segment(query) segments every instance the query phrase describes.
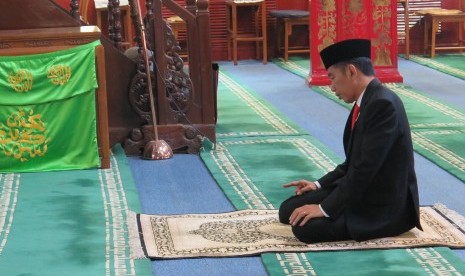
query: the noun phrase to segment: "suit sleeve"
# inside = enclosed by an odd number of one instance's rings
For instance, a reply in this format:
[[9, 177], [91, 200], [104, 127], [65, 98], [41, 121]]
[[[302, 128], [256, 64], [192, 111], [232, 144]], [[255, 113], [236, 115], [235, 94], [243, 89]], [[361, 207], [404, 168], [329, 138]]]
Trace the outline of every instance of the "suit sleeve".
[[322, 187], [335, 183], [337, 179], [339, 179], [345, 175], [347, 171], [347, 167], [346, 162], [344, 162], [336, 167], [333, 171], [329, 172], [318, 180], [318, 181]]

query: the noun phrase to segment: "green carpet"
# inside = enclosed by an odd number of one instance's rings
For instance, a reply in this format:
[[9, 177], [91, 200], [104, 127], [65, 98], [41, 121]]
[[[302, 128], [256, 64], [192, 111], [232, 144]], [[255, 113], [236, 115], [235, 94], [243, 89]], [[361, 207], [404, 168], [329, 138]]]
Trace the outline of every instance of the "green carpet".
[[[465, 130], [465, 111], [457, 109], [440, 102], [409, 86], [402, 84], [385, 84], [398, 94], [402, 100], [405, 106], [411, 126], [414, 150], [463, 181], [465, 181], [465, 149], [463, 145]], [[328, 86], [313, 86], [312, 90], [350, 109], [352, 105], [347, 104], [337, 98]], [[309, 63], [304, 63], [299, 61], [293, 66], [298, 67]], [[287, 70], [291, 67], [282, 67], [283, 65], [278, 63], [279, 66]], [[289, 63], [294, 63], [292, 59]]]
[[[205, 149], [201, 153], [201, 157], [218, 183], [232, 203], [238, 209], [277, 209], [282, 201], [293, 194], [293, 190], [281, 188], [281, 184], [297, 179], [306, 178], [316, 178], [333, 168], [340, 160], [320, 143], [308, 134], [294, 135], [283, 134], [270, 136], [264, 135], [258, 136], [254, 133], [251, 137], [241, 136], [219, 136], [213, 149]], [[465, 272], [465, 264], [447, 248], [426, 248], [422, 249], [383, 250], [330, 252], [264, 254], [261, 259], [270, 275], [331, 275], [344, 273], [344, 275], [391, 275], [398, 272], [405, 272], [409, 275], [422, 275], [443, 270]], [[233, 91], [232, 87], [236, 87], [263, 105], [269, 106], [252, 91], [241, 86], [230, 77], [221, 72], [219, 84], [221, 93], [218, 93], [219, 115], [218, 128], [222, 130], [222, 118], [233, 118], [235, 112], [228, 108], [228, 102], [250, 115], [250, 121], [256, 123], [260, 112], [243, 100], [231, 101]], [[237, 133], [247, 129], [248, 119], [237, 125], [239, 130], [235, 132], [230, 121], [227, 133]], [[262, 130], [274, 127], [262, 125], [257, 127]], [[273, 116], [283, 118], [276, 110]], [[268, 120], [263, 119], [261, 124], [270, 124]], [[226, 88], [225, 78], [229, 84]]]
[[[216, 131], [218, 138], [236, 137], [285, 135], [295, 135], [305, 133], [302, 129], [294, 123], [277, 115], [274, 107], [262, 101], [255, 95], [248, 92], [250, 89], [237, 83], [226, 74], [222, 72], [221, 77], [221, 81], [218, 87], [218, 97], [222, 99], [218, 101], [218, 108], [221, 112], [221, 116], [219, 116]], [[245, 125], [243, 122], [247, 122]]]
[[149, 260], [131, 260], [130, 256], [127, 232], [127, 210], [140, 211], [137, 193], [122, 147], [114, 148], [111, 160], [111, 169], [101, 170], [95, 169], [87, 170], [38, 173], [0, 174], [0, 264], [0, 275], [151, 275], [151, 269]]
[[280, 67], [294, 74], [303, 78], [305, 78], [309, 75], [310, 69], [310, 60], [307, 58], [301, 57], [295, 56], [297, 57], [289, 57], [288, 61], [287, 62], [282, 59], [283, 58], [273, 60], [274, 63]]
[[443, 54], [439, 55], [436, 55], [434, 59], [417, 55], [410, 55], [410, 60], [412, 61], [429, 67], [442, 72], [465, 80], [465, 54]]

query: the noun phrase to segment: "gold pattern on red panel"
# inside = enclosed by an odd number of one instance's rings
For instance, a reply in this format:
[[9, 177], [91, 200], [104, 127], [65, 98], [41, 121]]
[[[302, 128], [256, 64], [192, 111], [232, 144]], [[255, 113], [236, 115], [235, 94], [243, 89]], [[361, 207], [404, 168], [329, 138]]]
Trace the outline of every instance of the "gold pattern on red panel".
[[392, 4], [390, 0], [375, 0], [373, 3], [373, 34], [375, 35], [372, 40], [372, 45], [374, 49], [374, 56], [373, 58], [375, 66], [392, 66], [391, 53], [392, 38], [391, 35], [391, 16], [392, 18], [391, 6]]
[[366, 28], [368, 19], [367, 18], [366, 10], [364, 7], [364, 0], [350, 0], [347, 4], [343, 5], [342, 16], [342, 23], [343, 33], [345, 38], [360, 38], [360, 37], [364, 38], [368, 37], [368, 29]]
[[336, 37], [336, 4], [335, 0], [320, 0], [321, 8], [318, 14], [318, 52], [319, 52], [328, 46], [334, 44]]

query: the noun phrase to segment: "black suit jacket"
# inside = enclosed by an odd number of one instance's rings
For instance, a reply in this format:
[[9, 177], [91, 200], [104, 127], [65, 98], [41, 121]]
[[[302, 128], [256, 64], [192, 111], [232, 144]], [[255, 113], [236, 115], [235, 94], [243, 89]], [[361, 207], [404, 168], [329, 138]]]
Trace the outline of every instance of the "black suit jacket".
[[343, 140], [346, 157], [345, 161], [319, 180], [320, 186], [334, 189], [330, 194], [321, 204], [322, 208], [333, 220], [345, 215], [347, 229], [352, 238], [360, 241], [374, 238], [397, 235], [416, 227], [421, 229], [419, 218], [419, 201], [417, 183], [414, 167], [413, 149], [409, 124], [403, 104], [396, 94], [382, 85], [379, 80], [374, 79], [367, 87], [363, 96], [360, 108], [360, 114], [353, 130], [351, 130], [350, 124], [352, 117], [352, 111], [347, 121], [344, 132]]

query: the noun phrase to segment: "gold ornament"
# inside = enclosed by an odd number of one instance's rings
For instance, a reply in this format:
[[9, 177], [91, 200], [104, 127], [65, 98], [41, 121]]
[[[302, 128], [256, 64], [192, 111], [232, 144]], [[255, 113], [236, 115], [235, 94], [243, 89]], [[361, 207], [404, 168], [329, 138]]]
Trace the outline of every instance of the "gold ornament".
[[48, 76], [47, 76], [54, 85], [62, 85], [68, 82], [71, 76], [71, 67], [67, 65], [59, 64], [51, 67], [48, 71]]
[[33, 109], [26, 111], [20, 107], [17, 113], [11, 114], [7, 119], [6, 124], [2, 123], [0, 126], [0, 148], [6, 156], [11, 156], [22, 161], [23, 162], [28, 160], [37, 156], [42, 156], [47, 152], [49, 139], [46, 138], [47, 128], [46, 130], [46, 125], [41, 119], [41, 114], [34, 114]]
[[12, 72], [9, 73], [8, 78], [8, 82], [13, 89], [17, 92], [26, 92], [30, 90], [31, 90], [33, 82], [32, 75], [30, 71], [23, 69], [19, 69], [16, 73]]

